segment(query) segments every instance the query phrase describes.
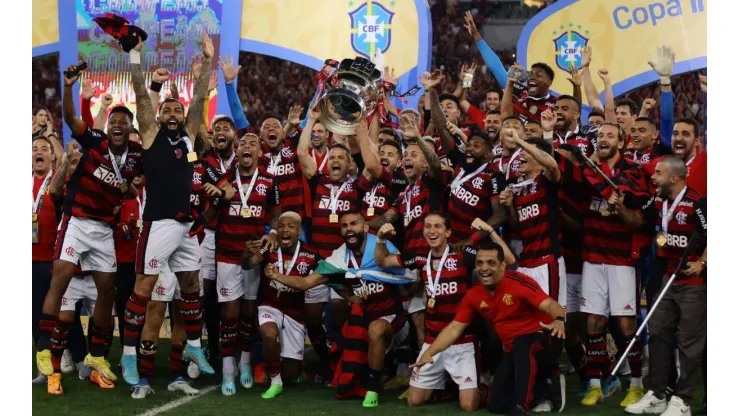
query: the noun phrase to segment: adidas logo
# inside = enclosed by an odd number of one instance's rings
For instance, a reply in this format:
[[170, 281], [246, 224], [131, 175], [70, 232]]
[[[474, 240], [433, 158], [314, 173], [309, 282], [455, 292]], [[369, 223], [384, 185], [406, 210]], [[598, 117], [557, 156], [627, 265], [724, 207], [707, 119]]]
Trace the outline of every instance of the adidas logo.
[[467, 377], [464, 381], [464, 383], [471, 383], [472, 381], [473, 380], [469, 377]]
[[484, 308], [488, 308], [488, 306], [486, 302], [484, 301], [482, 301], [479, 306], [479, 308], [484, 309]]
[[625, 306], [625, 310], [632, 310], [633, 308], [632, 309], [631, 304], [630, 306], [629, 304]]

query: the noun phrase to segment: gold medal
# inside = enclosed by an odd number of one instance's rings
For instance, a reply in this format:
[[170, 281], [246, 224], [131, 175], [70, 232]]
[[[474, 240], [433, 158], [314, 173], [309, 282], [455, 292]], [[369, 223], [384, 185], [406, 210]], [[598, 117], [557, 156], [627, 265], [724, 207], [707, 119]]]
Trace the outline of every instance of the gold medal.
[[369, 207], [367, 210], [367, 216], [374, 216], [374, 207]]
[[361, 296], [363, 300], [367, 300], [368, 296], [368, 291], [365, 289], [364, 288], [361, 292]]
[[605, 207], [601, 209], [600, 212], [602, 216], [610, 216], [611, 214], [610, 209], [609, 211], [608, 207]]
[[32, 213], [32, 222], [34, 223], [38, 222], [38, 217], [36, 213]]
[[428, 300], [427, 305], [428, 308], [434, 308], [435, 304], [435, 299], [430, 297]]
[[195, 162], [197, 159], [197, 155], [194, 151], [190, 151], [187, 155], [187, 161], [190, 162]]
[[143, 226], [143, 221], [140, 219], [136, 221], [138, 222], [136, 223], [138, 228], [142, 228]]
[[338, 223], [338, 218], [339, 218], [337, 214], [330, 214], [329, 218], [329, 222], [332, 223]]
[[241, 210], [241, 216], [245, 218], [247, 218], [251, 217], [251, 212], [249, 208], [246, 207]]
[[432, 267], [434, 271], [438, 271], [439, 267], [440, 260], [434, 260], [432, 264]]
[[122, 193], [126, 193], [128, 189], [128, 185], [127, 182], [123, 182], [120, 186]]
[[662, 247], [666, 245], [667, 243], [667, 239], [664, 232], [662, 231], [660, 232], [659, 232], [656, 238], [656, 242], [659, 247]]

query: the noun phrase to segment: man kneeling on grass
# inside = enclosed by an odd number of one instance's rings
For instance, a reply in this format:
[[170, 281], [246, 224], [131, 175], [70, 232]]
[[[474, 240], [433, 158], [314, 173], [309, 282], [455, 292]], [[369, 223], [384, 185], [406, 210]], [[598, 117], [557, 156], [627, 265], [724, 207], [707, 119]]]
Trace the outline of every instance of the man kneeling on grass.
[[432, 344], [412, 367], [421, 367], [433, 364], [438, 355], [452, 345], [464, 334], [467, 327], [478, 313], [492, 323], [504, 346], [505, 355], [494, 376], [488, 409], [495, 413], [505, 413], [509, 415], [527, 415], [534, 395], [535, 376], [557, 374], [552, 379], [550, 396], [555, 409], [562, 409], [565, 402], [565, 386], [564, 377], [558, 374], [557, 360], [562, 347], [565, 311], [555, 300], [547, 296], [533, 279], [521, 273], [506, 269], [505, 252], [501, 246], [492, 242], [486, 242], [479, 248], [475, 261], [475, 267], [480, 283], [467, 291], [461, 302], [453, 321], [445, 327]]

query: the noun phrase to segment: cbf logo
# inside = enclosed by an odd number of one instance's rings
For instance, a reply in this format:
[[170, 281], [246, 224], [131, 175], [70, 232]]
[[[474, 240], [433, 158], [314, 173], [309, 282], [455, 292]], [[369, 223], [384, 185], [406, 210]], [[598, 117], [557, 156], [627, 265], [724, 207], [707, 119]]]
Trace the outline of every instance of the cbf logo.
[[[582, 50], [587, 46], [589, 39], [583, 35], [578, 31], [583, 31], [584, 35], [589, 35], [590, 31], [584, 29], [582, 25], [574, 26], [574, 23], [569, 23], [567, 29], [565, 25], [561, 25], [559, 30], [563, 33], [553, 40], [555, 45], [556, 57], [556, 63], [559, 68], [565, 71], [569, 71], [570, 66], [574, 66], [581, 69]], [[552, 35], [554, 36], [559, 32], [555, 30]]]
[[[391, 12], [378, 2], [368, 0], [355, 10], [349, 13], [351, 21], [351, 43], [353, 48], [357, 53], [370, 59], [374, 59], [376, 51], [380, 50], [384, 54], [389, 48], [391, 43], [391, 25], [392, 19], [395, 13]], [[349, 7], [353, 7], [356, 3], [352, 0], [349, 3]], [[394, 6], [397, 0], [391, 0], [390, 6]]]

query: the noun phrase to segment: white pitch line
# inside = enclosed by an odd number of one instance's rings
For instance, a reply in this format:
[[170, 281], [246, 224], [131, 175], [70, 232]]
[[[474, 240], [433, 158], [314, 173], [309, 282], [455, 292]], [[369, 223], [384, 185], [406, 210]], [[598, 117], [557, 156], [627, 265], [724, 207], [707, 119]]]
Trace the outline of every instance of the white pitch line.
[[137, 416], [153, 416], [173, 409], [185, 404], [189, 402], [205, 395], [215, 390], [220, 385], [213, 385], [206, 388], [200, 390], [200, 394], [193, 396], [186, 396], [179, 399], [174, 400], [163, 405], [149, 410]]

